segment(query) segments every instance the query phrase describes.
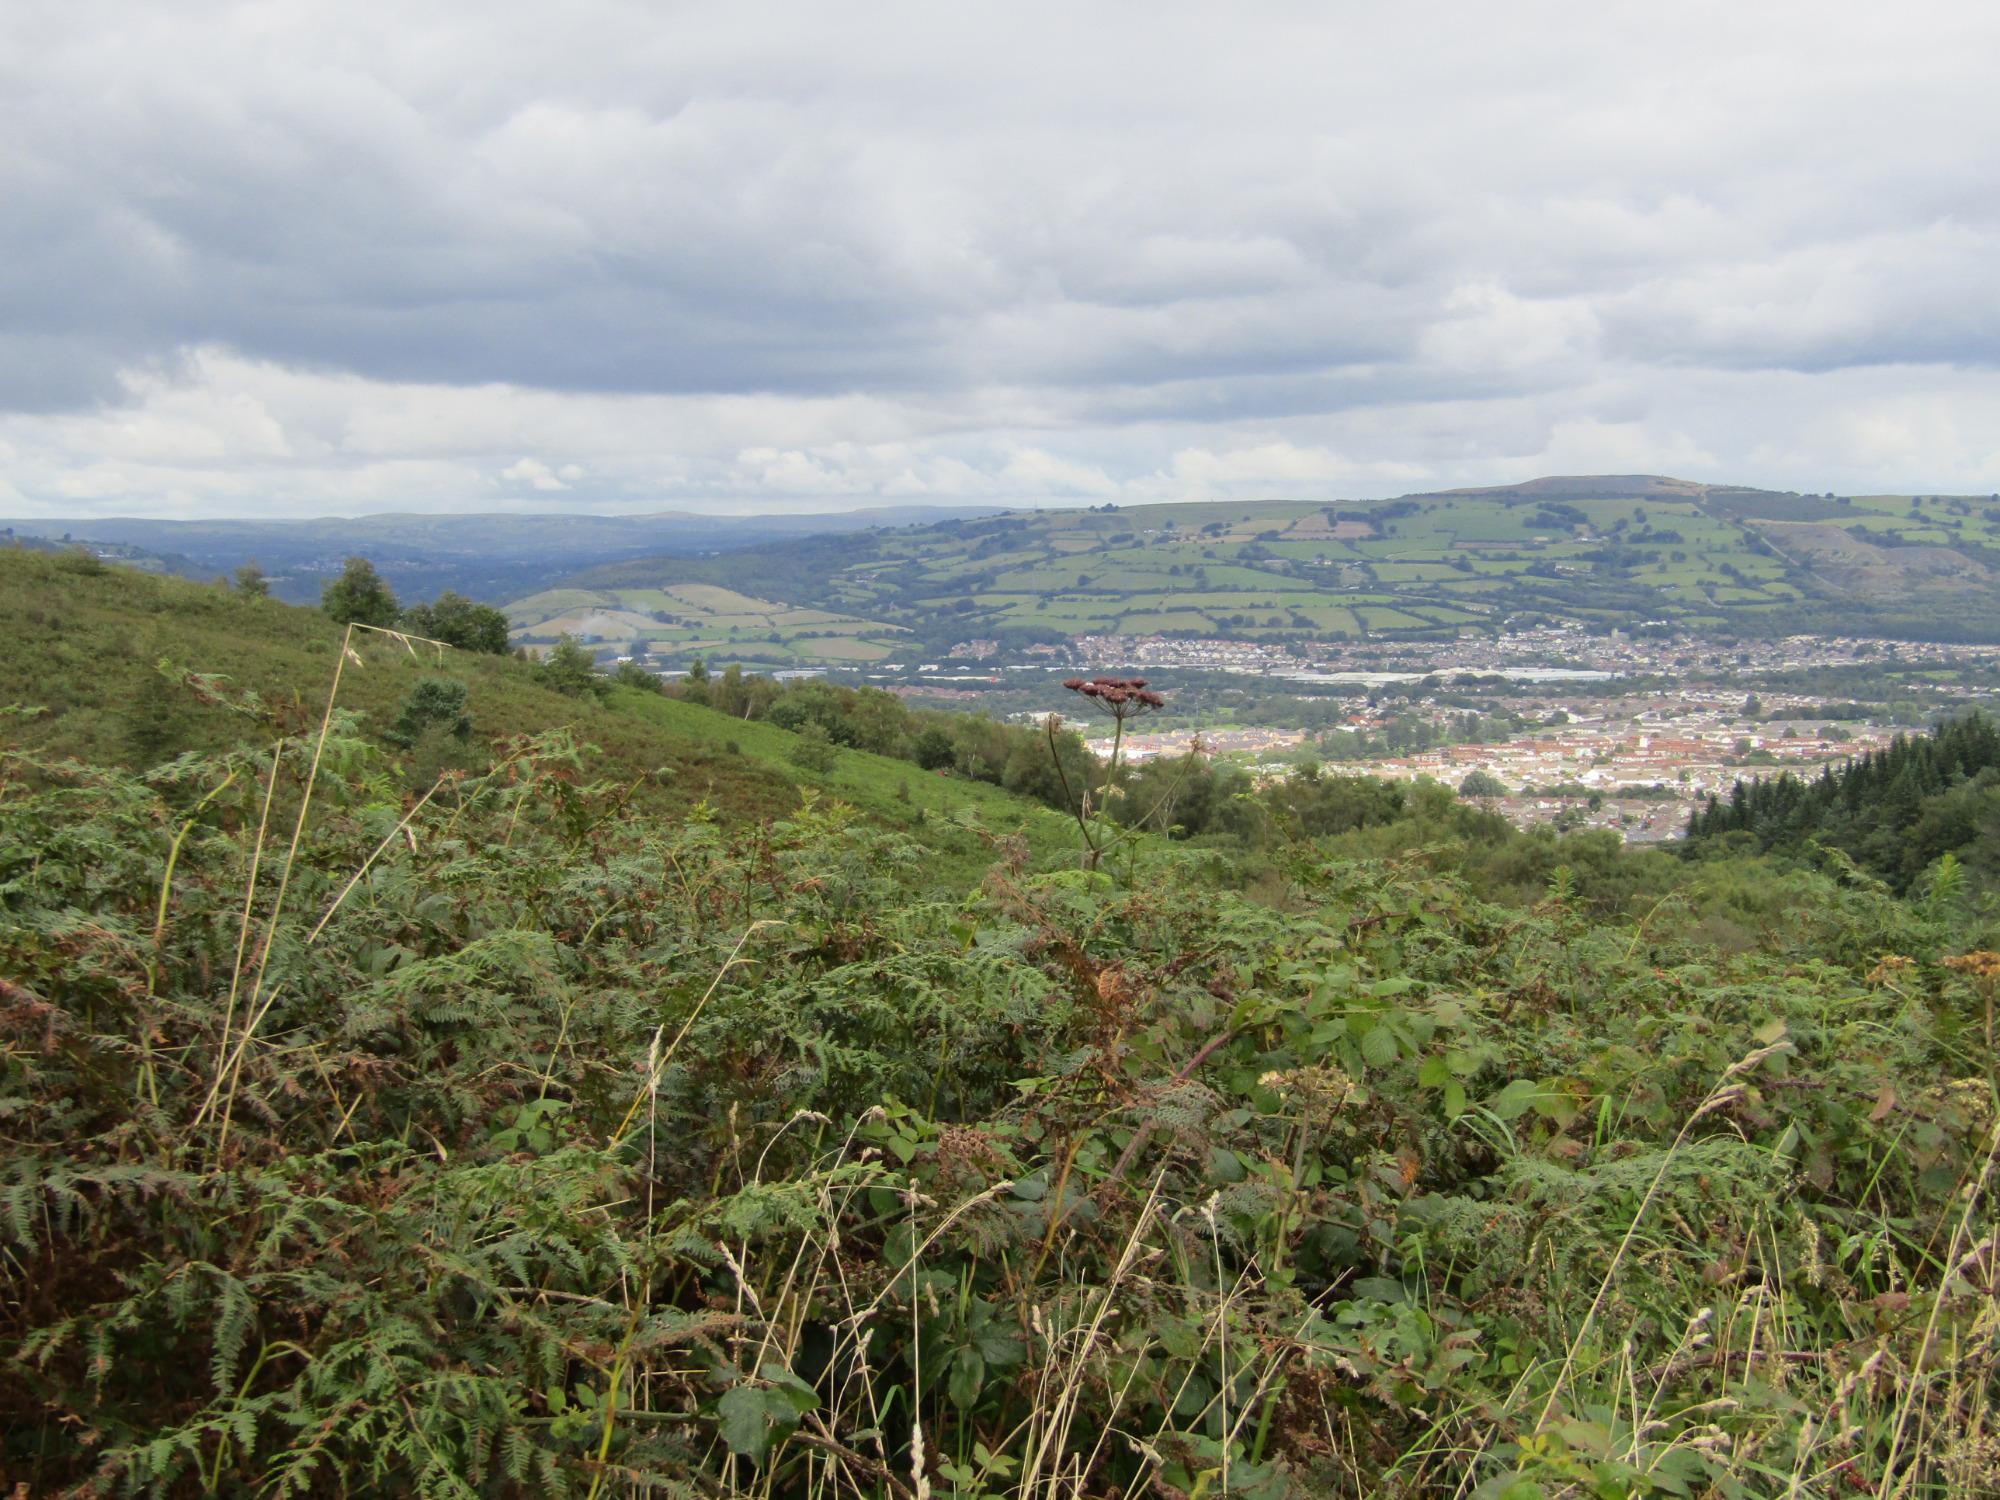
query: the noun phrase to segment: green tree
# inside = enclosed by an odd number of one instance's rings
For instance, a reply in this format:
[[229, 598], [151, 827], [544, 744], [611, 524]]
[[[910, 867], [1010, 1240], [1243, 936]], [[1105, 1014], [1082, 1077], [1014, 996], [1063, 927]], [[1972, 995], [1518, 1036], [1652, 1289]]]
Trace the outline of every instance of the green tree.
[[543, 685], [567, 696], [576, 697], [597, 696], [601, 690], [601, 680], [597, 674], [594, 654], [569, 634], [563, 633], [538, 664], [537, 674]]
[[951, 736], [941, 728], [934, 725], [926, 728], [915, 737], [912, 746], [912, 758], [923, 769], [933, 771], [951, 766], [955, 758], [955, 749]]
[[846, 706], [846, 717], [851, 728], [851, 741], [857, 747], [888, 756], [895, 756], [901, 750], [909, 721], [909, 713], [902, 700], [890, 693], [877, 689], [864, 689], [854, 694]]
[[426, 731], [435, 727], [445, 735], [462, 743], [469, 739], [472, 731], [472, 721], [466, 710], [467, 687], [464, 683], [441, 677], [427, 677], [418, 682], [406, 698], [396, 719], [382, 736], [389, 742], [406, 748], [415, 744]]
[[485, 654], [504, 655], [510, 650], [508, 621], [503, 611], [481, 604], [448, 589], [431, 603], [413, 605], [402, 613], [403, 627], [411, 632], [458, 648]]
[[731, 662], [720, 678], [711, 682], [709, 691], [710, 707], [734, 717], [746, 717], [750, 701], [741, 664]]
[[1507, 789], [1503, 782], [1494, 774], [1483, 769], [1475, 769], [1462, 780], [1458, 788], [1458, 796], [1471, 800], [1488, 800], [1506, 796]]
[[708, 706], [710, 702], [709, 678], [705, 662], [698, 656], [691, 662], [676, 695], [683, 700], [701, 706]]
[[379, 575], [370, 561], [363, 557], [349, 557], [337, 578], [327, 584], [322, 594], [322, 607], [335, 622], [341, 624], [355, 623], [393, 629], [402, 615], [393, 593]]
[[234, 572], [234, 584], [239, 593], [251, 598], [264, 598], [270, 595], [269, 579], [259, 565], [253, 560], [245, 563]]
[[666, 685], [659, 676], [635, 660], [628, 660], [619, 664], [611, 679], [616, 685], [635, 688], [654, 694], [666, 694]]

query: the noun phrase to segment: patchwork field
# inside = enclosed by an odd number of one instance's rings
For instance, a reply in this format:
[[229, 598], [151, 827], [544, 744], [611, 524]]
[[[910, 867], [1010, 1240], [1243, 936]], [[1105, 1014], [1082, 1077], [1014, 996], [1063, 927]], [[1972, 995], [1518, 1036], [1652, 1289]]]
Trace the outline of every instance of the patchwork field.
[[1657, 623], [1769, 633], [1846, 629], [1958, 638], [2000, 636], [2000, 497], [1799, 495], [1627, 476], [1329, 505], [1283, 501], [1020, 512], [776, 545], [702, 559], [654, 559], [603, 568], [514, 605], [517, 627], [533, 639], [579, 628], [609, 639], [626, 630], [660, 654], [761, 649], [769, 660], [872, 660], [983, 637], [1017, 645], [1090, 633], [1155, 633], [1270, 640], [1445, 636], [1537, 618], [1580, 619], [1628, 627]]
[[750, 664], [785, 666], [831, 662], [855, 664], [879, 661], [890, 655], [901, 628], [826, 609], [790, 605], [709, 583], [686, 582], [647, 587], [596, 589], [555, 588], [514, 601], [507, 609], [515, 640], [525, 645], [549, 644], [565, 633], [589, 644], [642, 648], [644, 653], [673, 661], [713, 652]]

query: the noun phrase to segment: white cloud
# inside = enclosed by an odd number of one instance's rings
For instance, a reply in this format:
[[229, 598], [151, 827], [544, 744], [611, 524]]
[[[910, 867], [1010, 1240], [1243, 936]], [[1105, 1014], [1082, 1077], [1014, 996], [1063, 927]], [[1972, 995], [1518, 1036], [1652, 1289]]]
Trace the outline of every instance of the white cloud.
[[1219, 453], [1203, 448], [1186, 448], [1174, 455], [1171, 470], [1174, 479], [1205, 493], [1246, 483], [1258, 486], [1317, 485], [1353, 477], [1351, 467], [1325, 448], [1300, 448], [1281, 440]]
[[1518, 376], [1545, 381], [1586, 374], [1596, 349], [1598, 315], [1580, 299], [1528, 299], [1515, 294], [1492, 279], [1457, 286], [1444, 298], [1438, 319], [1424, 329], [1418, 340], [1419, 358], [1444, 376], [1469, 381], [1511, 381]]
[[[534, 490], [544, 492], [558, 492], [566, 490], [569, 485], [557, 472], [538, 459], [523, 457], [501, 471], [501, 478], [523, 484]], [[564, 466], [571, 469], [577, 466]]]
[[1120, 493], [1119, 485], [1100, 466], [1061, 458], [1039, 447], [1022, 447], [1012, 453], [999, 475], [1001, 482], [1017, 487], [1027, 495], [1100, 499]]

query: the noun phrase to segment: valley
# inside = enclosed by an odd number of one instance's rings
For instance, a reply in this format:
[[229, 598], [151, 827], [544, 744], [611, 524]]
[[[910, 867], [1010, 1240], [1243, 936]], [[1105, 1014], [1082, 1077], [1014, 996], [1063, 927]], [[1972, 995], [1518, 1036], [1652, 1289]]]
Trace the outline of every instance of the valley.
[[[1656, 840], [1739, 773], [1811, 750], [1817, 765], [1946, 710], [2000, 699], [2000, 501], [1990, 496], [1804, 494], [1631, 475], [1601, 475], [1331, 504], [1272, 501], [1000, 512], [887, 509], [818, 516], [374, 517], [340, 530], [319, 522], [100, 522], [101, 539], [80, 543], [102, 561], [184, 575], [269, 558], [278, 595], [313, 593], [351, 545], [373, 550], [405, 599], [463, 587], [503, 600], [515, 645], [540, 654], [568, 637], [599, 658], [674, 681], [699, 664], [884, 689], [917, 705], [983, 712], [1022, 723], [1065, 709], [1064, 676], [1119, 668], [1169, 675], [1178, 686], [1172, 720], [1137, 750], [1173, 753], [1195, 738], [1262, 777], [1321, 760], [1393, 778], [1495, 776], [1508, 793], [1489, 802], [1523, 827], [1551, 820]], [[17, 533], [21, 546], [60, 552], [61, 542]], [[1765, 697], [1759, 715], [1734, 712], [1750, 693]], [[1832, 704], [1850, 716], [1835, 726], [1813, 711]]]

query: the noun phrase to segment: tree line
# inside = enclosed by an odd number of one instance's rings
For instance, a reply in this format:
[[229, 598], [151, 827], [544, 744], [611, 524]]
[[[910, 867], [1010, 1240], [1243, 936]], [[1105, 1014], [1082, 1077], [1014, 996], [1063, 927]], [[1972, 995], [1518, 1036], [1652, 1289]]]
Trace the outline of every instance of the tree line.
[[[327, 584], [322, 595], [322, 608], [337, 623], [397, 630], [484, 654], [505, 655], [512, 650], [506, 614], [448, 589], [429, 603], [402, 606], [368, 558], [348, 558], [341, 573]], [[262, 597], [270, 591], [261, 571], [253, 562], [238, 570], [236, 584], [244, 592]]]
[[1712, 797], [1690, 816], [1689, 850], [1697, 855], [1749, 845], [1762, 852], [1800, 854], [1813, 845], [1835, 849], [1898, 891], [1905, 891], [1940, 857], [1950, 852], [1976, 876], [1989, 881], [2000, 875], [2000, 727], [1985, 714], [1974, 712], [1943, 722], [1931, 734], [1899, 734], [1883, 749], [1862, 754], [1807, 781], [1792, 773], [1737, 780], [1726, 799]]

